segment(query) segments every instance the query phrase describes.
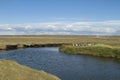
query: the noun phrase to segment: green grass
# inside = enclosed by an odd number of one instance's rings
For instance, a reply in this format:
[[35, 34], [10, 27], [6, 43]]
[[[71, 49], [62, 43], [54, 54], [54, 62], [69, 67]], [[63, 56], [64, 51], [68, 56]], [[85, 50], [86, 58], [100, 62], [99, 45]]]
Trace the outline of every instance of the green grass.
[[107, 46], [103, 45], [105, 46], [99, 45], [101, 46], [95, 45], [97, 46], [91, 46], [83, 47], [69, 46], [61, 46], [59, 49], [60, 51], [65, 53], [72, 54], [78, 54], [82, 55], [80, 54], [85, 55], [90, 55], [95, 56], [106, 57], [119, 58], [120, 58], [120, 48], [112, 47], [113, 46], [109, 46], [105, 45]]
[[60, 80], [60, 79], [54, 76], [43, 71], [39, 71], [34, 69], [32, 69], [28, 67], [20, 65], [17, 63], [13, 61], [7, 60], [0, 60], [0, 80]]

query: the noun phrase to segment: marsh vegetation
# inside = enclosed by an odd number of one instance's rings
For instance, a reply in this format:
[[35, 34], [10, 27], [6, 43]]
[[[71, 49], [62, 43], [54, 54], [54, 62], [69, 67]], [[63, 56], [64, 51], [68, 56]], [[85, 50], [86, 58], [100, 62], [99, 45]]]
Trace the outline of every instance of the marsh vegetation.
[[71, 46], [65, 45], [60, 47], [59, 50], [62, 52], [70, 54], [77, 54], [82, 55], [80, 54], [84, 55], [88, 55], [97, 56], [103, 57], [116, 58], [120, 59], [120, 48], [119, 47], [115, 47], [108, 45], [101, 44], [97, 44], [93, 46], [73, 46], [69, 45]]

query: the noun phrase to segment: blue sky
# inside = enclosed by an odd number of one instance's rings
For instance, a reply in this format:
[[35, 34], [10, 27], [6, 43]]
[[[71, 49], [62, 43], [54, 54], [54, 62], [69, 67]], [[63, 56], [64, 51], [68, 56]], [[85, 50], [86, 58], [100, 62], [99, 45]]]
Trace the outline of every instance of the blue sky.
[[36, 34], [56, 34], [75, 35], [120, 35], [120, 28], [119, 30], [120, 24], [120, 0], [0, 0], [0, 35], [6, 35], [11, 34], [11, 35]]

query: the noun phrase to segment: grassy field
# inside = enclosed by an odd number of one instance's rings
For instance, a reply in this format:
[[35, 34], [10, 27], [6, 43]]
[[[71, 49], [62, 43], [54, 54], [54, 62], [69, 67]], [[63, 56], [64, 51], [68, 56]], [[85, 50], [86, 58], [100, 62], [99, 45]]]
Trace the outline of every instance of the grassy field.
[[43, 71], [41, 71], [35, 70], [25, 66], [20, 65], [17, 63], [13, 61], [7, 60], [0, 60], [0, 80], [60, 80], [60, 79], [54, 76]]
[[7, 44], [40, 44], [55, 43], [83, 43], [92, 42], [101, 44], [105, 44], [113, 46], [120, 46], [120, 36], [72, 36], [58, 35], [50, 35], [52, 36], [48, 35], [50, 36], [46, 35], [42, 35], [40, 36], [0, 36], [0, 47], [3, 47]]
[[[93, 43], [97, 44], [97, 45], [93, 47], [91, 48], [95, 48], [96, 50], [96, 48], [105, 52], [107, 52], [110, 50], [110, 51], [114, 49], [111, 48], [119, 49], [117, 48], [120, 48], [120, 36], [84, 36], [70, 35], [72, 36], [64, 35], [21, 35], [21, 36], [19, 35], [17, 36], [0, 36], [0, 49], [5, 48], [6, 45], [19, 44], [19, 45], [28, 44], [45, 44], [52, 43], [52, 44], [56, 43], [54, 44], [59, 43], [65, 43], [69, 44], [78, 43]], [[108, 51], [104, 51], [105, 49], [106, 48], [108, 48], [105, 50], [108, 50]], [[90, 49], [92, 49], [90, 48], [92, 47], [87, 47]], [[114, 51], [119, 52], [119, 51], [114, 50]], [[84, 47], [80, 48], [83, 49], [84, 49]], [[104, 50], [102, 50], [102, 49], [104, 48]], [[86, 50], [86, 47], [85, 48]]]
[[98, 45], [90, 46], [67, 46], [65, 45], [60, 47], [59, 50], [62, 52], [69, 54], [73, 54], [86, 55], [98, 56], [103, 57], [115, 58], [120, 59], [120, 48], [119, 47], [115, 47], [108, 45], [106, 45], [102, 44], [104, 45], [96, 44]]
[[[115, 57], [120, 58], [120, 49], [119, 51], [120, 45], [120, 36], [76, 36], [56, 35], [38, 35], [34, 36], [32, 35], [27, 36], [23, 35], [25, 36], [0, 36], [0, 49], [5, 48], [7, 44], [8, 45], [19, 44], [19, 45], [28, 44], [38, 44], [59, 43], [65, 43], [69, 44], [78, 43], [87, 43], [89, 42], [97, 44], [93, 47], [82, 47], [66, 46], [62, 46], [60, 47], [60, 51], [61, 51], [72, 54], [84, 54], [97, 56], [110, 57]], [[42, 71], [33, 70], [27, 67], [23, 66], [20, 65], [15, 62], [12, 61], [0, 60], [0, 80], [60, 80], [54, 76], [53, 76]]]

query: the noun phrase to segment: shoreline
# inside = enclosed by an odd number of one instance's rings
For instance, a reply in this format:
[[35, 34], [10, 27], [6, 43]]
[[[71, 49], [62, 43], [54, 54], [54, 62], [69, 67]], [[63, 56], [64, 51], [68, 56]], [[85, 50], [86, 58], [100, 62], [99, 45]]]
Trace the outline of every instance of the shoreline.
[[8, 44], [0, 47], [0, 51], [14, 50], [16, 49], [27, 48], [35, 48], [48, 47], [59, 47], [63, 45], [65, 45], [65, 43], [50, 43], [48, 44]]
[[120, 48], [112, 48], [104, 46], [92, 46], [82, 47], [78, 46], [80, 47], [70, 46], [64, 46], [66, 45], [62, 46], [59, 48], [60, 53], [61, 52], [63, 52], [67, 54], [80, 55], [86, 55], [99, 57], [110, 58], [120, 59]]
[[1, 64], [0, 69], [0, 73], [1, 71], [0, 76], [0, 80], [59, 80], [61, 79], [56, 76], [41, 70], [32, 69], [32, 68], [22, 65], [18, 64], [16, 61], [8, 60], [0, 59], [0, 66]]

